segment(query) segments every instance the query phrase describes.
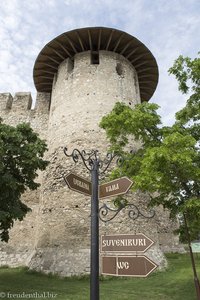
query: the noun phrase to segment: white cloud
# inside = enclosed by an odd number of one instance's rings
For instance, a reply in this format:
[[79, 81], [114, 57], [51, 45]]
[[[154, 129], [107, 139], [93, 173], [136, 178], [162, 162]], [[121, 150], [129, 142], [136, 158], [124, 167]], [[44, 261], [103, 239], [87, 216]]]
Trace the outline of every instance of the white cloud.
[[183, 106], [185, 99], [178, 91], [176, 82], [173, 77], [168, 75], [167, 71], [179, 54], [187, 55], [194, 57], [199, 50], [200, 39], [199, 34], [200, 22], [199, 18], [200, 8], [200, 0], [159, 0], [155, 1], [145, 0], [87, 0], [83, 1], [79, 0], [1, 0], [0, 7], [0, 92], [11, 92], [26, 91], [30, 90], [35, 93], [32, 77], [32, 70], [36, 57], [45, 44], [58, 35], [69, 30], [82, 27], [93, 26], [102, 26], [113, 27], [129, 33], [141, 40], [151, 51], [157, 59], [160, 71], [160, 78], [159, 85], [152, 100], [160, 104], [164, 121], [169, 123], [175, 112]]

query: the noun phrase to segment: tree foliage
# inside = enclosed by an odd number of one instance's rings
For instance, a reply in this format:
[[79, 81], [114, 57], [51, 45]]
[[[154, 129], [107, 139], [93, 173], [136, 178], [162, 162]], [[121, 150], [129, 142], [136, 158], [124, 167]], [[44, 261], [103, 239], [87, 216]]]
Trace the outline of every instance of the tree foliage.
[[14, 220], [22, 220], [30, 209], [26, 204], [22, 203], [21, 196], [27, 189], [34, 190], [40, 185], [33, 180], [37, 177], [37, 170], [44, 170], [49, 163], [43, 159], [44, 152], [47, 150], [47, 146], [45, 142], [39, 138], [37, 134], [33, 132], [33, 131], [28, 124], [19, 124], [16, 128], [2, 123], [0, 119], [0, 239], [7, 242], [9, 238], [9, 229], [13, 226]]
[[[106, 130], [106, 133], [111, 145], [112, 150], [123, 155], [127, 158], [120, 172], [134, 180], [133, 189], [151, 193], [151, 199], [150, 205], [162, 205], [170, 211], [172, 218], [178, 214], [187, 213], [188, 221], [189, 225], [196, 228], [200, 225], [200, 221], [194, 224], [193, 219], [200, 220], [200, 122], [200, 60], [198, 57], [193, 60], [187, 57], [183, 58], [181, 55], [174, 63], [169, 72], [174, 75], [178, 81], [180, 91], [190, 95], [184, 108], [176, 113], [174, 125], [170, 126], [163, 126], [160, 117], [157, 112], [159, 105], [152, 103], [144, 103], [136, 105], [133, 109], [123, 103], [118, 102], [110, 113], [102, 118], [100, 126]], [[113, 177], [119, 176], [119, 169], [113, 171]], [[135, 142], [141, 143], [139, 148], [134, 146]], [[131, 147], [133, 148], [130, 154]]]

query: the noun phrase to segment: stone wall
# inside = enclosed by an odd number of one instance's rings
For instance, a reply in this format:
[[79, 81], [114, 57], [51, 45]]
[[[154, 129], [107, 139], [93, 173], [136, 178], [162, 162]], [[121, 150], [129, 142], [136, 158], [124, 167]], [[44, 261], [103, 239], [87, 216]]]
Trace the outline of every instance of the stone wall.
[[[35, 109], [31, 110], [31, 93], [18, 93], [13, 97], [9, 94], [0, 94], [0, 114], [7, 124], [15, 125], [20, 122], [29, 122], [33, 128], [39, 133], [41, 137], [47, 139], [49, 150], [45, 157], [51, 161], [46, 171], [38, 177], [42, 187], [37, 192], [24, 194], [24, 200], [34, 210], [21, 222], [16, 222], [11, 232], [11, 237], [8, 245], [1, 243], [0, 263], [12, 265], [25, 264], [34, 269], [65, 275], [81, 274], [89, 272], [90, 266], [90, 198], [70, 190], [63, 181], [63, 176], [72, 171], [90, 180], [90, 175], [81, 163], [76, 165], [72, 160], [66, 158], [63, 153], [64, 146], [68, 147], [69, 153], [75, 148], [87, 150], [98, 149], [103, 157], [107, 153], [108, 145], [104, 131], [98, 125], [102, 117], [111, 111], [116, 101], [122, 101], [133, 107], [136, 103], [140, 103], [140, 97], [138, 81], [136, 72], [130, 62], [120, 55], [109, 51], [99, 51], [99, 64], [91, 64], [91, 52], [87, 51], [75, 55], [74, 60], [66, 59], [60, 65], [58, 71], [54, 78], [51, 100], [49, 94], [38, 93]], [[171, 232], [177, 226], [169, 222], [168, 216], [165, 217], [163, 210], [157, 210], [155, 218], [149, 219], [139, 218], [135, 221], [129, 219], [125, 209], [114, 220], [106, 223], [100, 222], [100, 234], [119, 234], [143, 232], [155, 241], [154, 246], [147, 251], [147, 255], [162, 268], [166, 262], [161, 247], [166, 246], [169, 240], [171, 249], [176, 248], [177, 240]], [[136, 204], [147, 214], [148, 196], [137, 193], [129, 193], [128, 197], [130, 202]], [[166, 240], [162, 239], [160, 244], [160, 231], [167, 233]], [[100, 200], [100, 204], [108, 203], [110, 199]], [[168, 229], [162, 231], [160, 227]]]
[[[24, 219], [23, 221], [16, 221], [13, 228], [10, 231], [10, 237], [9, 244], [0, 242], [0, 265], [11, 265], [9, 266], [27, 265], [28, 262], [33, 254], [35, 243], [38, 213], [39, 209], [40, 189], [36, 191], [27, 192], [27, 193], [23, 195], [23, 200], [32, 210]], [[31, 127], [39, 134], [42, 139], [47, 139], [47, 134], [49, 110], [50, 96], [49, 94], [42, 93], [38, 93], [37, 98], [36, 107], [32, 110], [32, 98], [30, 93], [24, 92], [18, 92], [14, 97], [9, 93], [0, 93], [0, 116], [6, 124], [14, 126], [23, 122], [30, 123]], [[39, 174], [37, 181], [41, 182], [41, 174]]]

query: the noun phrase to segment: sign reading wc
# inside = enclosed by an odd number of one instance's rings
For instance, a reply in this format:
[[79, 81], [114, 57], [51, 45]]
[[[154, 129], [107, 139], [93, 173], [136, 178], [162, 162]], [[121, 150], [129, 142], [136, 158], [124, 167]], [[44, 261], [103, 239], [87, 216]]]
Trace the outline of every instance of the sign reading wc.
[[129, 234], [113, 235], [102, 235], [101, 238], [101, 251], [104, 252], [144, 252], [154, 244], [154, 241], [149, 238], [144, 234], [143, 233], [139, 233], [134, 235]]
[[106, 275], [119, 276], [125, 276], [142, 277], [146, 277], [157, 268], [157, 264], [156, 264], [148, 258], [147, 257], [142, 255], [143, 256], [106, 256], [102, 257], [102, 274]]

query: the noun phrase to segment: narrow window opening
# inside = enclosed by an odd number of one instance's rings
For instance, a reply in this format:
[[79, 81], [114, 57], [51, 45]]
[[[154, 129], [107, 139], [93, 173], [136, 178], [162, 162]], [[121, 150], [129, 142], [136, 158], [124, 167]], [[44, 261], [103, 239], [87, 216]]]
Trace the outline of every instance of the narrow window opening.
[[121, 63], [117, 63], [116, 67], [116, 71], [118, 75], [123, 77], [124, 75], [124, 71], [123, 67]]
[[59, 74], [55, 73], [54, 74], [53, 83], [53, 87], [55, 87], [57, 80], [57, 75]]
[[69, 58], [68, 58], [67, 71], [69, 73], [71, 73], [73, 71], [74, 67], [74, 60]]
[[92, 51], [91, 54], [91, 64], [99, 64], [99, 52], [97, 51]]

